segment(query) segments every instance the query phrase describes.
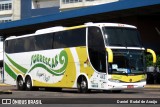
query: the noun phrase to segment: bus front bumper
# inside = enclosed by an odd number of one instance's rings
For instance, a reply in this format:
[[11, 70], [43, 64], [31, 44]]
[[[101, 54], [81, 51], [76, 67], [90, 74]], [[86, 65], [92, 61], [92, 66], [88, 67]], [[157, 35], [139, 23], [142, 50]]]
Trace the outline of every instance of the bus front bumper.
[[107, 84], [107, 88], [109, 91], [110, 89], [113, 90], [128, 89], [140, 88], [144, 88], [146, 84], [146, 82], [130, 83], [115, 83], [111, 82]]

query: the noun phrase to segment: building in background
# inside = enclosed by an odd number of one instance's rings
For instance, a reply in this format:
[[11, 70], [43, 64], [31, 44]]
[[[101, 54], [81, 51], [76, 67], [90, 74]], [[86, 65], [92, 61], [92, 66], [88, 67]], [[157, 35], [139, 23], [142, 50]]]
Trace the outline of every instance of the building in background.
[[118, 0], [0, 0], [0, 23], [2, 23], [10, 21], [18, 20], [26, 18], [35, 17], [43, 15], [45, 15], [57, 13], [61, 11], [71, 10], [86, 7], [96, 5], [113, 2], [120, 1]]
[[86, 7], [91, 6], [103, 4], [107, 3], [116, 2], [120, 0], [60, 0], [60, 11], [73, 10], [74, 9]]
[[10, 21], [17, 20], [21, 19], [21, 0], [0, 0], [0, 23], [9, 22]]
[[[21, 5], [25, 6], [20, 9], [22, 9], [21, 16], [22, 19], [26, 18], [35, 17], [43, 15], [53, 14], [58, 13], [60, 12], [59, 7], [60, 9], [60, 0], [21, 0], [22, 4], [21, 2]], [[27, 6], [24, 5], [27, 4]]]
[[11, 21], [18, 20], [26, 18], [34, 17], [43, 15], [52, 14], [59, 12], [60, 5], [60, 1], [58, 0], [0, 0], [0, 23], [8, 22]]
[[12, 6], [13, 8], [12, 4], [12, 0], [0, 0], [0, 23], [7, 22], [13, 20], [12, 18], [13, 10]]
[[60, 0], [32, 0], [32, 4], [31, 2], [32, 6], [32, 9], [47, 8], [54, 7], [59, 7], [60, 3]]

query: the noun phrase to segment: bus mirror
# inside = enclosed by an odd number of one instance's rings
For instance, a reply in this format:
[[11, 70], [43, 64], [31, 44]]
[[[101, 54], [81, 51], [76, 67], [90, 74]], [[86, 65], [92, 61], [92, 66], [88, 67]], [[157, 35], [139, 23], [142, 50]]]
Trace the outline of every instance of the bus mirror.
[[113, 61], [113, 53], [111, 49], [110, 48], [106, 48], [106, 50], [108, 53], [108, 63], [112, 63]]
[[153, 59], [153, 63], [156, 63], [156, 56], [155, 52], [151, 49], [147, 49], [147, 52], [152, 54]]

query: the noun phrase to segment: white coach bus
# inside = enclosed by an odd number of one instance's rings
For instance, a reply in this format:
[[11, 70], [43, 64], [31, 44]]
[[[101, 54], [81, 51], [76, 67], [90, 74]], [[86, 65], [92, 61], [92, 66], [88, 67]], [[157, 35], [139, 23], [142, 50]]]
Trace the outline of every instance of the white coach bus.
[[145, 61], [145, 57], [144, 57], [146, 50], [153, 55], [153, 62], [156, 63], [156, 56], [154, 52], [150, 49], [145, 49], [142, 45], [139, 34], [136, 27], [130, 25], [110, 23], [88, 23], [79, 26], [69, 27], [55, 27], [44, 29], [39, 30], [32, 34], [24, 35], [16, 37], [10, 37], [5, 40], [4, 63], [4, 82], [8, 84], [17, 85], [18, 89], [23, 90], [31, 90], [37, 87], [46, 87], [55, 89], [70, 88], [77, 88], [81, 92], [85, 93], [89, 90], [121, 90], [129, 88], [143, 88], [146, 84]]

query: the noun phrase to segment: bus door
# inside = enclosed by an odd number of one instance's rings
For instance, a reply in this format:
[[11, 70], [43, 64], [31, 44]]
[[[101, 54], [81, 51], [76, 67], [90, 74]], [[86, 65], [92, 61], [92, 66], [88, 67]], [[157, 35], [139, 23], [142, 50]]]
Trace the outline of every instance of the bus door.
[[[98, 78], [95, 78], [98, 84], [100, 84], [98, 83], [103, 84], [98, 81], [102, 81], [102, 82], [106, 80], [106, 54], [105, 46], [102, 33], [100, 29], [101, 28], [95, 27], [88, 27], [88, 51], [90, 62], [92, 66], [95, 71]], [[102, 87], [99, 85], [99, 88], [102, 88], [104, 87]]]

